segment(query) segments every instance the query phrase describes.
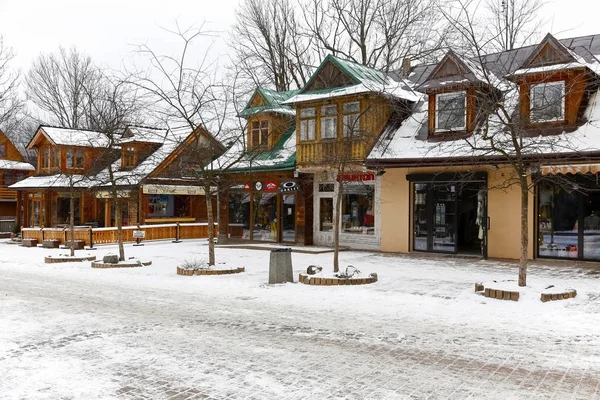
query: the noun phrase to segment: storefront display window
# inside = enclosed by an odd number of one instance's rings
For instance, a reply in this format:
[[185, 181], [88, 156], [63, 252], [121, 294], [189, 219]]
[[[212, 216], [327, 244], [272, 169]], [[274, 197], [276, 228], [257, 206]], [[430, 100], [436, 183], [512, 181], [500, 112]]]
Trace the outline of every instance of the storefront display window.
[[353, 234], [363, 234], [374, 235], [375, 231], [374, 208], [374, 185], [359, 183], [355, 184], [347, 183], [343, 185], [341, 232]]
[[581, 176], [573, 177], [572, 183], [552, 184], [546, 184], [539, 187], [538, 204], [538, 253], [539, 257], [570, 258], [593, 260], [600, 260], [600, 189], [591, 175], [587, 176]]
[[274, 193], [254, 193], [253, 214], [253, 240], [270, 241], [278, 241], [277, 211], [277, 195]]
[[233, 238], [250, 239], [250, 193], [231, 193], [229, 199], [229, 236]]
[[282, 195], [282, 208], [283, 208], [281, 217], [282, 223], [282, 241], [287, 242], [294, 242], [296, 238], [295, 235], [296, 223], [295, 218], [296, 194], [288, 194], [286, 195]]
[[[57, 225], [66, 225], [70, 224], [70, 197], [67, 193], [56, 198], [56, 213], [55, 220]], [[76, 193], [74, 196], [74, 225], [80, 225], [80, 193]]]

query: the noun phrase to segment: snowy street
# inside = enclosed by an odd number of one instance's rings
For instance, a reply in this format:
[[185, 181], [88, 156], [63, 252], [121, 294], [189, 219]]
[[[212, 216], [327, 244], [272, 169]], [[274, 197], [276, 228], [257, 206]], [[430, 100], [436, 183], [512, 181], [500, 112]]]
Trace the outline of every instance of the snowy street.
[[[358, 252], [341, 252], [342, 265], [353, 264], [366, 275], [377, 271], [380, 281], [369, 286], [321, 287], [298, 284], [267, 285], [269, 251], [217, 248], [217, 261], [232, 266], [246, 266], [246, 272], [238, 275], [185, 277], [176, 275], [176, 266], [188, 258], [207, 256], [206, 242], [188, 241], [182, 243], [156, 242], [140, 247], [126, 246], [127, 255], [154, 261], [151, 267], [121, 269], [92, 269], [89, 263], [44, 264], [43, 256], [66, 251], [17, 247], [0, 243], [0, 399], [397, 399], [600, 398], [600, 276], [593, 264], [545, 266], [539, 261], [530, 266], [529, 281], [570, 286], [578, 290], [577, 298], [548, 303], [527, 297], [517, 302], [487, 299], [473, 292], [475, 282], [496, 279], [516, 279], [516, 266], [507, 263], [455, 258], [422, 258]], [[293, 254], [294, 277], [312, 263], [331, 269], [332, 254]], [[116, 246], [102, 246], [92, 253], [100, 257], [116, 250]]]

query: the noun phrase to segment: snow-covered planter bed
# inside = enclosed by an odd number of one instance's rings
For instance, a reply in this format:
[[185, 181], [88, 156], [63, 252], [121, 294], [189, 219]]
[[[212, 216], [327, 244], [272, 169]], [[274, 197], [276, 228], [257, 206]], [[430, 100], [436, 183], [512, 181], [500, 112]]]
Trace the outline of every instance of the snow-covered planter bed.
[[92, 268], [124, 268], [137, 267], [148, 266], [153, 263], [150, 261], [142, 261], [133, 257], [127, 260], [123, 261], [119, 261], [117, 256], [113, 254], [108, 254], [102, 260], [94, 261], [93, 260], [91, 264]]
[[479, 282], [475, 284], [475, 292], [482, 292], [485, 297], [503, 300], [508, 300], [517, 301], [522, 297], [527, 297], [535, 299], [539, 296], [540, 300], [543, 302], [554, 300], [560, 300], [573, 298], [577, 295], [577, 291], [571, 288], [557, 287], [553, 285], [531, 284], [524, 287], [519, 287], [517, 281], [510, 280], [501, 281]]
[[337, 273], [329, 272], [323, 272], [322, 267], [309, 266], [307, 269], [307, 273], [299, 273], [299, 282], [304, 284], [324, 286], [355, 285], [361, 285], [375, 283], [378, 279], [377, 274], [372, 273], [367, 277], [360, 277], [360, 272], [352, 266], [348, 266], [345, 271]]
[[206, 260], [193, 258], [194, 259], [185, 260], [182, 265], [177, 267], [177, 275], [188, 276], [218, 275], [235, 274], [245, 272], [245, 267], [228, 267], [222, 263], [216, 266], [210, 266]]
[[45, 263], [56, 263], [75, 262], [79, 262], [92, 261], [96, 260], [96, 256], [89, 255], [85, 256], [71, 256], [67, 254], [63, 254], [56, 256], [46, 256], [44, 259]]

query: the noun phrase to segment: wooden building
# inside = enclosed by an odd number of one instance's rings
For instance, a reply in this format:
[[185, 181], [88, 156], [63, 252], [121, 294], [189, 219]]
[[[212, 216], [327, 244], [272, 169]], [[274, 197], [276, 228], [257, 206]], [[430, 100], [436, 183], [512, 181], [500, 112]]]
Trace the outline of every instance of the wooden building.
[[28, 176], [32, 174], [35, 169], [32, 165], [26, 162], [24, 157], [21, 153], [8, 137], [0, 130], [0, 220], [5, 221], [15, 220], [18, 225], [24, 216], [21, 210], [23, 199], [17, 191], [7, 188], [11, 185], [24, 179]]
[[38, 157], [36, 174], [10, 187], [25, 193], [28, 216], [25, 226], [62, 227], [69, 223], [71, 197], [75, 198], [74, 220], [76, 225], [104, 227], [116, 226], [116, 200], [123, 203], [123, 225], [182, 222], [206, 222], [206, 202], [198, 165], [210, 163], [213, 155], [221, 155], [224, 149], [208, 132], [201, 128], [193, 132], [188, 127], [165, 130], [141, 127], [128, 127], [114, 137], [99, 132], [40, 126], [26, 148], [37, 150]]

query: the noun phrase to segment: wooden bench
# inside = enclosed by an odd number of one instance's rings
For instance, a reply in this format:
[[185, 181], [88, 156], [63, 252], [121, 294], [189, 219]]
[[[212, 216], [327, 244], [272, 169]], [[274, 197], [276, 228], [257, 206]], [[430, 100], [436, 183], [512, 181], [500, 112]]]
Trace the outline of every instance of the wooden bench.
[[25, 247], [37, 247], [38, 243], [38, 240], [34, 238], [26, 238], [22, 239], [21, 245]]
[[60, 241], [56, 239], [48, 239], [42, 241], [42, 247], [47, 248], [58, 248], [60, 245]]

